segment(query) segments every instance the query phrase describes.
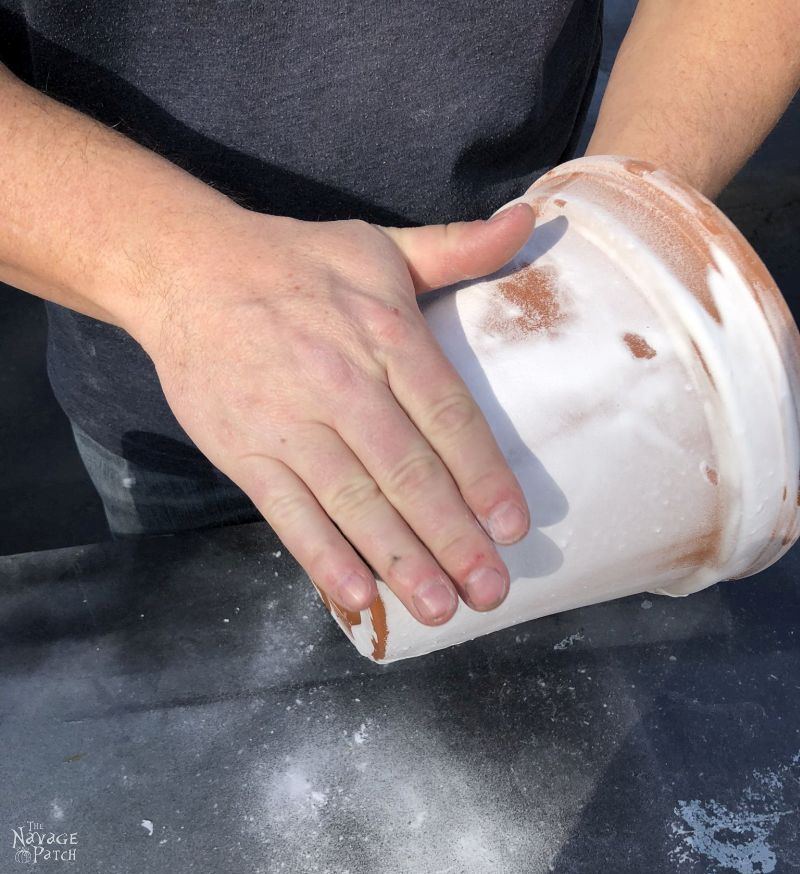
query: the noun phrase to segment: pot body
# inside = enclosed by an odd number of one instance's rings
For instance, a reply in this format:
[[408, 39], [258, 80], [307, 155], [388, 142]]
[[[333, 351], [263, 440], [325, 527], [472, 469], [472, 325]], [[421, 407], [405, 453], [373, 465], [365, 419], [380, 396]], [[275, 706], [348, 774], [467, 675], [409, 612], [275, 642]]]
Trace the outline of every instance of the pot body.
[[380, 663], [420, 655], [536, 617], [645, 591], [684, 595], [722, 580], [754, 574], [778, 559], [798, 539], [800, 336], [788, 309], [761, 262], [731, 223], [706, 199], [671, 176], [639, 162], [618, 158], [584, 158], [564, 164], [540, 179], [523, 197], [537, 212], [537, 228], [517, 257], [494, 275], [437, 292], [422, 305], [427, 322], [479, 404], [525, 492], [532, 513], [532, 530], [521, 543], [499, 549], [511, 572], [510, 594], [498, 609], [480, 614], [462, 603], [449, 623], [435, 628], [419, 624], [381, 580], [376, 604], [359, 614], [331, 611], [362, 654]]

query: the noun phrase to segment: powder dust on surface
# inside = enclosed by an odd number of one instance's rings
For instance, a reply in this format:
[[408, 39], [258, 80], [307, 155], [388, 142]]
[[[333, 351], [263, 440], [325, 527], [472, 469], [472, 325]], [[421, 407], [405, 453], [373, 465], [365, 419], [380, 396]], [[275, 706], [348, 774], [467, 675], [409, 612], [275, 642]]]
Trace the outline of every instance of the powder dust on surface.
[[266, 763], [256, 782], [261, 809], [269, 812], [269, 823], [262, 823], [273, 870], [298, 872], [371, 872], [377, 874], [424, 871], [434, 874], [485, 872], [513, 872], [522, 870], [522, 858], [551, 856], [559, 849], [546, 829], [538, 837], [527, 816], [514, 817], [515, 799], [509, 796], [507, 807], [500, 804], [479, 769], [474, 773], [424, 728], [412, 729], [404, 736], [384, 729], [369, 717], [345, 734], [332, 726], [308, 735], [302, 730], [297, 745], [274, 766]]
[[[574, 799], [588, 796], [614, 745], [593, 752], [592, 764], [578, 760], [565, 762], [551, 741], [530, 725], [529, 736], [501, 748], [488, 731], [488, 710], [507, 723], [510, 737], [521, 715], [554, 693], [573, 702], [578, 692], [565, 682], [552, 689], [549, 675], [525, 682], [530, 691], [510, 697], [505, 685], [477, 698], [473, 706], [450, 698], [446, 683], [422, 688], [409, 677], [409, 685], [353, 680], [351, 688], [362, 691], [345, 701], [327, 686], [306, 687], [286, 697], [285, 718], [262, 733], [259, 753], [251, 764], [240, 802], [245, 822], [242, 839], [259, 845], [270, 865], [264, 871], [298, 874], [408, 874], [411, 870], [433, 874], [536, 874], [549, 872], [579, 812]], [[603, 721], [616, 718], [600, 707], [595, 717]], [[591, 688], [592, 682], [584, 672], [574, 682]], [[544, 743], [544, 755], [537, 761], [530, 751]], [[547, 715], [548, 735], [558, 727]]]

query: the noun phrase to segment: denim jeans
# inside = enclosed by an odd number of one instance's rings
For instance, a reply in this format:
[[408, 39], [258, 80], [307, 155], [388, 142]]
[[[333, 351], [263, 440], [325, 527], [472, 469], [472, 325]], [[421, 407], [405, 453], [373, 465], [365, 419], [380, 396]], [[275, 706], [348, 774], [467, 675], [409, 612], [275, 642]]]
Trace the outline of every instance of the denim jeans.
[[221, 475], [179, 475], [152, 470], [111, 452], [73, 424], [72, 428], [79, 453], [103, 504], [112, 535], [116, 538], [123, 538], [170, 533], [258, 521], [262, 518], [248, 497], [237, 487]]

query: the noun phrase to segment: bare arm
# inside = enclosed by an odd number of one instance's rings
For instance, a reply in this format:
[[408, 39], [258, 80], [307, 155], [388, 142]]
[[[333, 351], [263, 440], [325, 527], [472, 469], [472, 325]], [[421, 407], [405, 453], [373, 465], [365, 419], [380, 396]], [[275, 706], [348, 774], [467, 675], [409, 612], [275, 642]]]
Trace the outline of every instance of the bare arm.
[[621, 154], [646, 160], [671, 170], [710, 197], [716, 196], [756, 149], [776, 123], [800, 85], [800, 4], [795, 0], [670, 0], [641, 0], [617, 57], [587, 154]]
[[197, 228], [200, 213], [222, 218], [235, 211], [231, 201], [167, 161], [100, 124], [24, 85], [0, 65], [0, 151], [3, 157], [0, 181], [0, 279], [34, 294], [123, 327], [137, 336], [137, 312], [157, 290], [155, 283], [145, 283], [148, 265], [157, 266], [174, 240], [162, 239], [153, 229]]
[[518, 206], [499, 219], [413, 229], [383, 229], [360, 221], [308, 222], [250, 212], [156, 155], [27, 86], [0, 67], [0, 280], [125, 328], [151, 355], [172, 411], [202, 452], [248, 494], [319, 587], [346, 609], [363, 609], [375, 599], [374, 568], [420, 621], [437, 625], [453, 615], [459, 595], [477, 610], [492, 609], [508, 592], [508, 572], [492, 541], [510, 543], [523, 536], [529, 524], [525, 500], [476, 404], [430, 333], [416, 303], [415, 293], [493, 270], [507, 261], [529, 237], [534, 219], [529, 206]]

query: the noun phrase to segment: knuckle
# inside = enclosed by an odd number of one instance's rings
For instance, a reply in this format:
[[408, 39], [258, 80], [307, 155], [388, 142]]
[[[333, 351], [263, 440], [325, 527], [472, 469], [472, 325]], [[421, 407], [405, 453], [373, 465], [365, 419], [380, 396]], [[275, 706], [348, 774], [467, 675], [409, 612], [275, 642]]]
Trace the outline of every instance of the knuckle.
[[334, 518], [356, 516], [363, 513], [365, 509], [371, 507], [380, 496], [380, 490], [372, 477], [364, 476], [349, 481], [339, 486], [333, 493], [328, 503], [329, 513]]
[[408, 457], [398, 464], [391, 472], [388, 479], [391, 488], [394, 493], [403, 495], [418, 492], [427, 487], [439, 469], [439, 464], [437, 459], [431, 452]]
[[437, 436], [447, 437], [454, 436], [474, 423], [477, 413], [477, 406], [471, 397], [462, 393], [457, 393], [451, 395], [434, 405], [430, 415], [430, 431]]
[[410, 585], [409, 572], [405, 562], [399, 561], [394, 561], [390, 559], [384, 568], [379, 569], [381, 579], [405, 602], [404, 593], [410, 594]]
[[389, 301], [371, 300], [364, 305], [362, 315], [365, 325], [372, 336], [381, 346], [402, 347], [407, 345], [413, 336], [414, 332], [414, 327], [405, 306], [399, 301]]
[[301, 492], [286, 492], [272, 493], [267, 489], [263, 493], [258, 503], [264, 516], [280, 527], [291, 527], [299, 521], [306, 512], [308, 504], [306, 496]]
[[477, 509], [490, 508], [499, 503], [504, 492], [504, 484], [512, 479], [512, 475], [506, 467], [490, 462], [484, 465], [483, 469], [474, 472], [474, 476], [466, 478], [462, 487], [465, 495], [469, 496], [470, 506], [477, 505]]
[[304, 558], [303, 565], [309, 576], [316, 580], [329, 595], [335, 593], [338, 580], [335, 570], [332, 566], [331, 557], [334, 544], [326, 543], [314, 546]]
[[411, 596], [419, 583], [436, 575], [439, 571], [431, 557], [427, 555], [423, 547], [415, 547], [398, 555], [390, 552], [383, 556], [383, 562], [378, 566], [380, 577], [398, 596], [407, 606], [411, 605]]
[[437, 545], [436, 553], [451, 566], [454, 559], [458, 565], [466, 565], [474, 563], [474, 557], [472, 553], [476, 552], [475, 543], [475, 532], [459, 530], [459, 531], [446, 533], [441, 543]]
[[462, 487], [462, 493], [468, 506], [478, 518], [486, 519], [494, 508], [505, 502], [519, 503], [523, 508], [526, 503], [524, 494], [517, 484], [512, 470], [506, 466], [487, 464], [485, 470], [472, 479], [468, 479]]
[[314, 381], [328, 392], [341, 393], [352, 389], [357, 380], [357, 374], [354, 365], [342, 351], [331, 347], [319, 346], [311, 350], [305, 358], [307, 367]]
[[493, 565], [498, 559], [496, 550], [488, 543], [482, 549], [480, 544], [476, 544], [476, 538], [471, 535], [455, 535], [436, 553], [441, 563], [445, 564], [453, 580], [464, 581], [472, 569], [488, 563]]

